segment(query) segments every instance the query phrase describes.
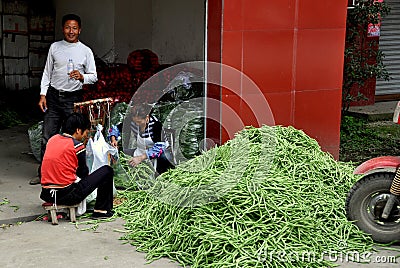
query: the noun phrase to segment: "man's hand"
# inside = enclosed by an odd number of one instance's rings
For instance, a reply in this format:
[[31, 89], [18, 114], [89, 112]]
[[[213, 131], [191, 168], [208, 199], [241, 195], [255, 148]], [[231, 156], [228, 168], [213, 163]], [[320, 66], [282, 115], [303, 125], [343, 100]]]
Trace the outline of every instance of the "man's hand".
[[83, 84], [84, 78], [84, 77], [78, 70], [74, 70], [69, 73], [70, 78], [81, 81]]
[[129, 160], [129, 164], [134, 167], [138, 165], [147, 158], [146, 154], [144, 154], [142, 155], [133, 157]]
[[39, 108], [43, 111], [41, 112], [46, 112], [47, 108], [46, 100], [46, 96], [45, 95], [41, 95], [40, 97], [39, 104], [38, 102]]
[[110, 143], [113, 147], [118, 148], [118, 142], [116, 138], [114, 137], [116, 136], [111, 136], [110, 139]]

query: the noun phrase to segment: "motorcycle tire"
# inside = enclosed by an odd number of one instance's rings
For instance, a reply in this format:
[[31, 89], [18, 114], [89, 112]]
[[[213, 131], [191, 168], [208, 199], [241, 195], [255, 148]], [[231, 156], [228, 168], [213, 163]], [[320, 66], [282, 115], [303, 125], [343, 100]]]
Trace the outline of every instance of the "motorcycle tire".
[[384, 206], [386, 203], [386, 199], [389, 195], [389, 190], [393, 180], [395, 173], [376, 173], [364, 177], [357, 182], [355, 184], [349, 191], [346, 201], [346, 211], [348, 219], [353, 222], [362, 230], [367, 233], [372, 235], [372, 239], [376, 242], [383, 243], [387, 243], [400, 240], [400, 225], [399, 206], [399, 202], [397, 201], [388, 219], [384, 220], [380, 216]]

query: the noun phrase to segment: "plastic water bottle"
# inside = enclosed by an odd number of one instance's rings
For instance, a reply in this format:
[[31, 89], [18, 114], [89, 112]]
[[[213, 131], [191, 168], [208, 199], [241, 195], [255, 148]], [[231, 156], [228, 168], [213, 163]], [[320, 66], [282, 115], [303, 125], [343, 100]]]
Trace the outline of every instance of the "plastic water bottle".
[[67, 74], [69, 75], [74, 69], [74, 64], [72, 59], [69, 59], [67, 65]]

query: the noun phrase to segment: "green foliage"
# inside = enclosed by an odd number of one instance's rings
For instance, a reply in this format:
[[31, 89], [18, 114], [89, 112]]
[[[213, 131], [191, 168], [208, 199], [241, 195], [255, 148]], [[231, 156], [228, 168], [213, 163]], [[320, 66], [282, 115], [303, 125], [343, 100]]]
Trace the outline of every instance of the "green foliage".
[[360, 163], [374, 157], [386, 155], [400, 155], [400, 149], [398, 145], [400, 141], [400, 126], [391, 122], [369, 122], [365, 119], [349, 116], [342, 117], [340, 137], [340, 161], [350, 161]]
[[341, 136], [347, 139], [361, 139], [365, 137], [373, 137], [374, 133], [369, 129], [364, 127], [365, 126], [367, 122], [365, 119], [349, 116], [345, 116], [342, 118], [341, 127]]
[[14, 111], [7, 109], [3, 110], [0, 110], [0, 129], [4, 129], [12, 127], [23, 123], [21, 121], [19, 118], [19, 114]]
[[[380, 3], [373, 0], [357, 0], [354, 9], [349, 9], [347, 17], [345, 58], [344, 67], [342, 102], [344, 111], [347, 111], [351, 102], [365, 99], [365, 97], [359, 90], [365, 83], [368, 78], [379, 78], [389, 80], [389, 75], [383, 62], [384, 55], [378, 47], [377, 38], [367, 38], [367, 31], [369, 23], [377, 24], [381, 18], [387, 15], [390, 11], [390, 7], [384, 2]], [[351, 92], [353, 88], [357, 92]]]

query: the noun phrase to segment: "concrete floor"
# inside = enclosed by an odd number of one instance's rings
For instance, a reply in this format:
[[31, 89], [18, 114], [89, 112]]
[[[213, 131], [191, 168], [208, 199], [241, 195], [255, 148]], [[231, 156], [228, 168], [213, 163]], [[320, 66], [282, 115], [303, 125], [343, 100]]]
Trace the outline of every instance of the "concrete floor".
[[396, 108], [398, 101], [384, 101], [382, 102], [377, 102], [373, 105], [365, 106], [358, 106], [350, 107], [349, 109], [349, 113], [351, 114], [360, 116], [368, 119], [372, 121], [387, 120], [392, 120], [395, 108]]
[[38, 163], [31, 153], [27, 132], [27, 126], [20, 126], [5, 130], [0, 130], [0, 228], [0, 267], [118, 267], [132, 267], [165, 268], [180, 267], [166, 258], [147, 264], [144, 253], [137, 252], [134, 247], [119, 239], [123, 234], [115, 230], [124, 230], [122, 219], [111, 222], [103, 223], [95, 230], [81, 231], [87, 228], [91, 228], [95, 225], [85, 225], [86, 220], [81, 220], [76, 225], [60, 218], [59, 225], [54, 226], [46, 221], [33, 221], [45, 213], [41, 205], [44, 202], [39, 199], [40, 185], [29, 185], [30, 178], [36, 175]]

